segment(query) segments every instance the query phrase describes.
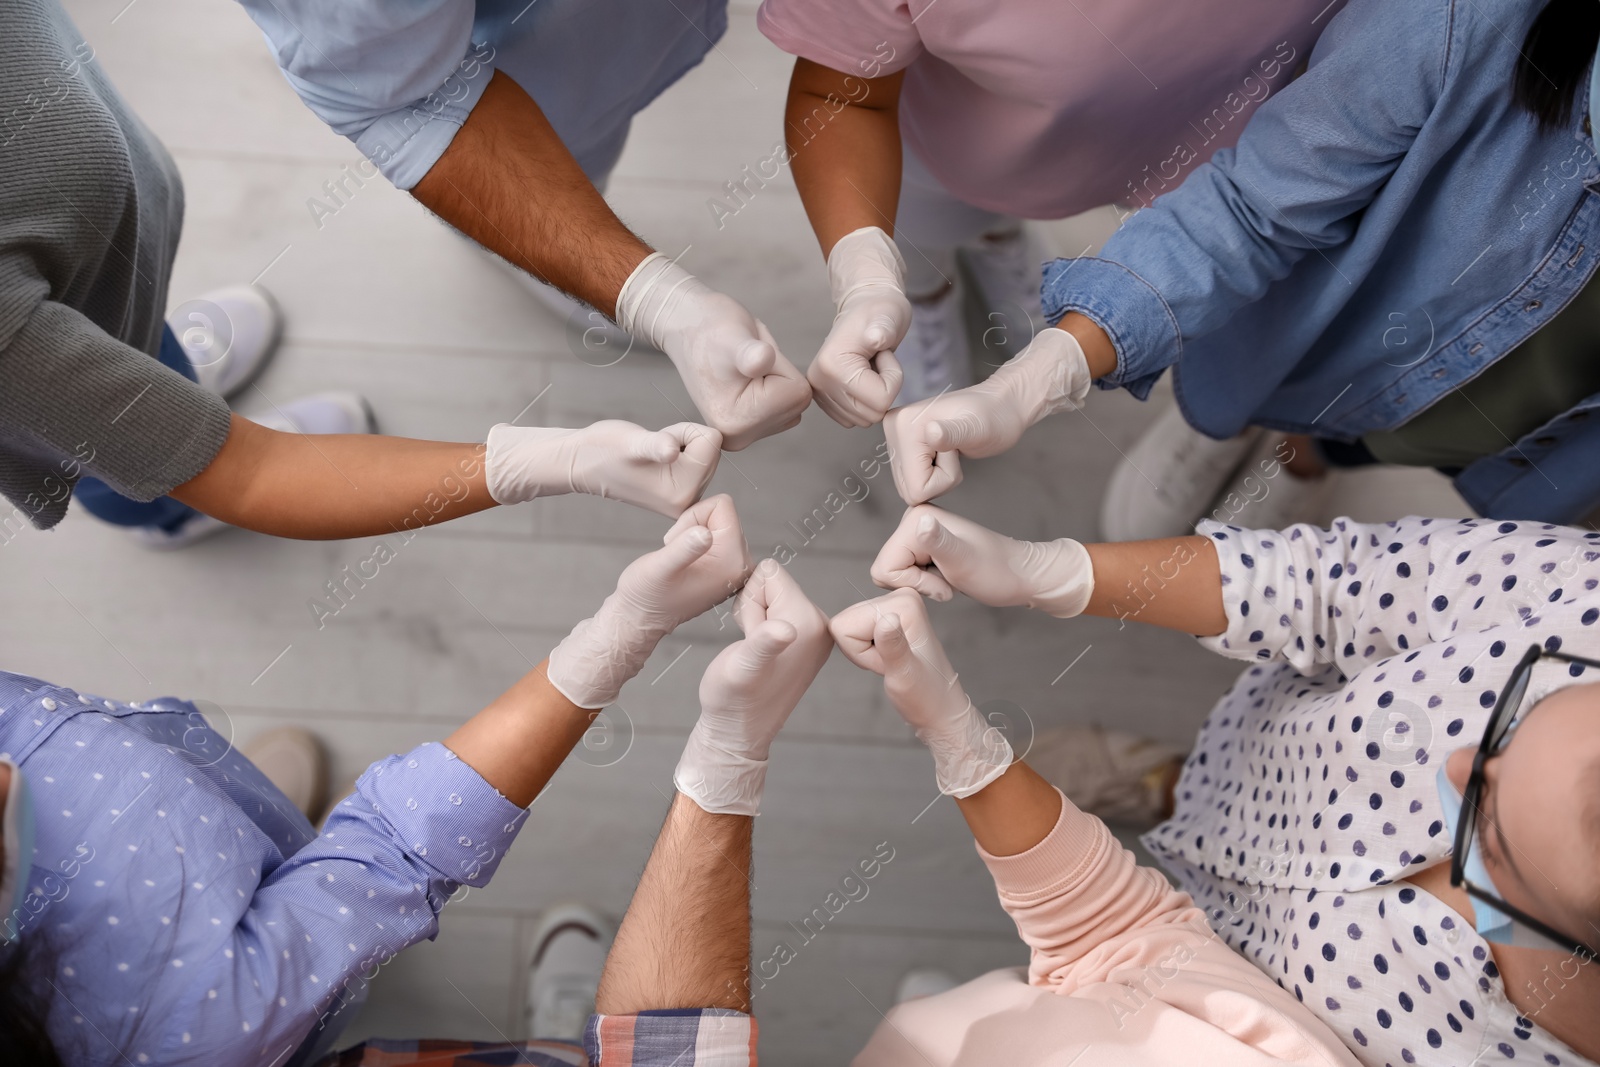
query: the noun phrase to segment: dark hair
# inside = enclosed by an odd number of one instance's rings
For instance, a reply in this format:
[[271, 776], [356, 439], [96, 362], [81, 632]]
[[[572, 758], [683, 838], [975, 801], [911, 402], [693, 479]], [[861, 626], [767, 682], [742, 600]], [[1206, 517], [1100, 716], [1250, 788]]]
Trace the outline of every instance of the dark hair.
[[1595, 0], [1549, 0], [1536, 18], [1525, 37], [1513, 79], [1513, 99], [1535, 116], [1541, 129], [1550, 130], [1564, 126], [1571, 117], [1575, 101], [1586, 87], [1583, 77], [1600, 41], [1600, 3]]
[[37, 965], [39, 955], [20, 942], [0, 954], [0, 1063], [22, 1065], [29, 1067], [65, 1067], [46, 1029], [48, 998], [44, 993], [44, 985], [37, 977], [47, 969]]

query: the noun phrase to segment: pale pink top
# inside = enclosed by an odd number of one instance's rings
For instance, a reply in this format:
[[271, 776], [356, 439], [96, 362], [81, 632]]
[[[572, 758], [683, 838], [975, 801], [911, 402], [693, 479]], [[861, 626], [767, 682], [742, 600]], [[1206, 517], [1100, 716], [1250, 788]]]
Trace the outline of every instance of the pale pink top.
[[1033, 953], [1029, 969], [998, 970], [946, 993], [903, 1004], [892, 1011], [854, 1062], [855, 1067], [1151, 1067], [1264, 1067], [1283, 1063], [1311, 1067], [1359, 1067], [1357, 1060], [1323, 1022], [1253, 965], [1218, 940], [1188, 896], [1172, 888], [1155, 869], [1139, 866], [1097, 818], [1082, 813], [1064, 798], [1061, 818], [1047, 838], [1026, 853], [1001, 859], [979, 850], [994, 876], [1001, 901]]
[[1219, 148], [1232, 145], [1259, 102], [1286, 84], [1343, 0], [968, 0], [763, 0], [757, 25], [780, 49], [848, 74], [874, 78], [907, 68], [899, 116], [904, 140], [949, 193], [980, 208], [1033, 218], [1060, 218], [1111, 202], [1145, 205]]

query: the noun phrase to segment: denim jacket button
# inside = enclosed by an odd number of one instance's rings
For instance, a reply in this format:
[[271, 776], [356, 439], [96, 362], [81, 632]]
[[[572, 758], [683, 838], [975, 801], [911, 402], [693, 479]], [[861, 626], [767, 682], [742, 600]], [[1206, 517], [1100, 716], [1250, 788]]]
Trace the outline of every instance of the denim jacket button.
[[1523, 457], [1518, 456], [1516, 457], [1510, 457], [1508, 462], [1512, 466], [1519, 469], [1525, 469], [1531, 467], [1531, 462]]
[[1569, 413], [1568, 418], [1571, 421], [1582, 421], [1588, 417], [1589, 412], [1586, 410], [1577, 410]]
[[1543, 435], [1534, 439], [1533, 444], [1545, 447], [1554, 445], [1558, 442], [1558, 438], [1553, 435]]

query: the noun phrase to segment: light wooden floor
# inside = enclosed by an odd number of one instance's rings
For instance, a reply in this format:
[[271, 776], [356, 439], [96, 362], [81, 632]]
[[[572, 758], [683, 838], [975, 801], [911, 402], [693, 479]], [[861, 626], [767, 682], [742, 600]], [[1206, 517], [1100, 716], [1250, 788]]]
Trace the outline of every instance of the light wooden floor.
[[[294, 543], [235, 532], [181, 554], [150, 555], [81, 514], [50, 535], [27, 534], [0, 549], [0, 661], [8, 668], [131, 699], [170, 693], [219, 701], [238, 740], [276, 723], [304, 723], [328, 740], [342, 781], [379, 756], [444, 734], [543, 656], [573, 622], [593, 611], [627, 561], [658, 543], [665, 521], [599, 500], [568, 498], [486, 514], [417, 536], [335, 616], [318, 623], [310, 605], [342, 567], [370, 555], [377, 542]], [[80, 27], [123, 92], [174, 153], [187, 183], [188, 221], [171, 290], [174, 304], [220, 284], [260, 278], [288, 311], [287, 344], [242, 410], [332, 387], [364, 391], [390, 434], [472, 441], [537, 399], [523, 421], [570, 426], [610, 415], [661, 426], [693, 412], [681, 383], [663, 357], [634, 355], [603, 369], [577, 359], [567, 327], [532, 301], [505, 271], [381, 181], [369, 181], [319, 225], [307, 204], [360, 157], [305, 110], [281, 79], [252, 23], [225, 0], [69, 0]], [[756, 958], [786, 939], [799, 955], [758, 997], [765, 1061], [774, 1065], [847, 1061], [890, 1004], [900, 973], [935, 963], [963, 978], [1026, 959], [950, 802], [937, 803], [929, 762], [872, 682], [835, 656], [775, 747], [768, 796], [757, 834]], [[614, 737], [569, 761], [542, 799], [494, 885], [448, 909], [439, 941], [419, 946], [387, 968], [351, 1035], [521, 1036], [528, 941], [543, 907], [575, 898], [621, 914], [665, 808], [672, 766], [691, 723], [699, 674], [728, 636], [709, 615], [670, 638], [623, 696]], [[730, 33], [706, 62], [641, 117], [609, 191], [620, 214], [647, 238], [761, 314], [794, 360], [805, 366], [831, 320], [822, 263], [787, 174], [719, 229], [707, 202], [742, 168], [768, 157], [778, 132], [789, 61], [755, 32], [753, 4], [735, 3]], [[1066, 623], [959, 602], [936, 609], [937, 624], [975, 700], [1013, 702], [1021, 729], [1099, 720], [1185, 743], [1233, 670], [1181, 637], [1089, 621]], [[867, 565], [901, 511], [887, 472], [804, 547], [795, 529], [882, 439], [879, 430], [844, 431], [813, 408], [798, 429], [726, 459], [713, 488], [734, 493], [756, 552], [784, 543], [799, 551], [792, 569], [822, 608], [833, 612], [871, 592]], [[1089, 537], [1110, 466], [1152, 414], [1120, 392], [1095, 395], [1089, 413], [1050, 420], [1004, 458], [968, 464], [968, 482], [943, 503], [1019, 537]], [[1366, 518], [1464, 510], [1445, 484], [1428, 474], [1390, 473], [1345, 482], [1336, 508]], [[882, 842], [896, 856], [861, 899], [806, 945], [791, 927]], [[1074, 254], [1107, 231], [1104, 211], [1047, 235]]]

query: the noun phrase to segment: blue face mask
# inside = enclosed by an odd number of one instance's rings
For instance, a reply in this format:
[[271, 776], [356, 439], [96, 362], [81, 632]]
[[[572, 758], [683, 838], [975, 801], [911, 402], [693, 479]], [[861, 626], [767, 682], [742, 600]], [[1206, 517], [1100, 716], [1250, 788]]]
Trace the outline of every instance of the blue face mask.
[[10, 784], [7, 792], [3, 818], [0, 822], [0, 831], [3, 835], [3, 861], [0, 865], [0, 945], [8, 942], [20, 931], [21, 917], [19, 909], [25, 895], [27, 878], [32, 866], [35, 822], [30, 792], [20, 768], [9, 760], [0, 761], [10, 767]]
[[[1483, 901], [1473, 896], [1472, 902], [1476, 917], [1476, 930], [1486, 941], [1510, 944], [1513, 923], [1512, 919]], [[1464, 798], [1447, 775], [1445, 766], [1441, 766], [1437, 778], [1437, 786], [1451, 842], [1455, 840], [1464, 804]], [[1480, 888], [1493, 892], [1497, 896], [1504, 896], [1494, 885], [1482, 860], [1481, 840], [1476, 827], [1464, 871], [1467, 879]]]
[[1596, 115], [1600, 115], [1600, 53], [1598, 53], [1592, 68], [1588, 100], [1589, 114], [1592, 126]]
[[[1487, 942], [1567, 952], [1567, 948], [1554, 942], [1476, 897], [1471, 897], [1477, 931]], [[1445, 767], [1441, 766], [1437, 779], [1437, 786], [1450, 839], [1454, 841], [1464, 805], [1464, 798], [1447, 776]], [[1503, 899], [1504, 895], [1493, 883], [1482, 860], [1483, 850], [1479, 829], [1475, 827], [1473, 840], [1464, 871], [1465, 877], [1477, 887], [1488, 891]]]

